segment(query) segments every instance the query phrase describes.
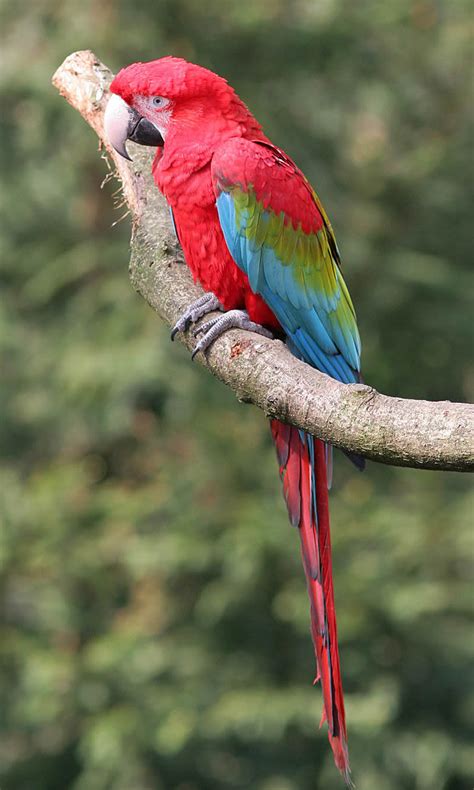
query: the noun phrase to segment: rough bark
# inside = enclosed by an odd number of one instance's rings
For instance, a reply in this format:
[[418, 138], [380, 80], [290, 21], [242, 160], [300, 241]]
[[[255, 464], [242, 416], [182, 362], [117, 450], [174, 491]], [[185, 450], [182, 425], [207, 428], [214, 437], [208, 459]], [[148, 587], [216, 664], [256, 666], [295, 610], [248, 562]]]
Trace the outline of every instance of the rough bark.
[[[294, 358], [282, 342], [269, 340], [241, 330], [231, 330], [216, 342], [205, 358], [198, 354], [199, 362], [235, 391], [238, 399], [256, 404], [268, 415], [291, 423], [337, 446], [385, 464], [432, 469], [467, 471], [474, 469], [474, 408], [470, 404], [413, 400], [384, 396], [367, 385], [345, 385], [337, 382]], [[152, 182], [150, 168], [153, 151], [128, 143], [134, 162], [128, 163], [112, 151], [104, 138], [103, 117], [112, 73], [89, 50], [71, 54], [54, 74], [53, 83], [70, 104], [77, 109], [96, 132], [114, 164], [133, 220], [130, 273], [133, 285], [159, 315], [172, 326], [184, 308], [203, 291], [194, 283], [178, 248], [165, 202]], [[180, 338], [190, 350], [194, 344], [194, 338], [188, 333]]]

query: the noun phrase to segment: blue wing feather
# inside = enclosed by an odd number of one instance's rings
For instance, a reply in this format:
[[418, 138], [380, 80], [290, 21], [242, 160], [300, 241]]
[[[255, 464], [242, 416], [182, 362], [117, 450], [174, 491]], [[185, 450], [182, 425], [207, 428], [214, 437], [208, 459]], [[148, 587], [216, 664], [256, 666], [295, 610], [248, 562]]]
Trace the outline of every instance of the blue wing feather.
[[[248, 204], [237, 213], [232, 193], [228, 191], [221, 191], [216, 202], [220, 222], [228, 248], [238, 267], [247, 274], [252, 291], [261, 295], [281, 324], [294, 351], [303, 359], [335, 379], [348, 383], [358, 381], [360, 346], [357, 329], [347, 328], [341, 323], [336, 311], [342, 294], [339, 285], [339, 271], [332, 259], [325, 264], [335, 267], [324, 272], [324, 257], [321, 269], [321, 287], [316, 291], [311, 284], [309, 273], [305, 274], [304, 287], [296, 280], [291, 265], [284, 265], [275, 251], [278, 241], [270, 232], [265, 236], [266, 227], [270, 231], [271, 212], [261, 209], [257, 218], [250, 216]], [[331, 255], [326, 243], [326, 249], [320, 246], [321, 254]], [[285, 228], [282, 218], [280, 232], [284, 234]]]

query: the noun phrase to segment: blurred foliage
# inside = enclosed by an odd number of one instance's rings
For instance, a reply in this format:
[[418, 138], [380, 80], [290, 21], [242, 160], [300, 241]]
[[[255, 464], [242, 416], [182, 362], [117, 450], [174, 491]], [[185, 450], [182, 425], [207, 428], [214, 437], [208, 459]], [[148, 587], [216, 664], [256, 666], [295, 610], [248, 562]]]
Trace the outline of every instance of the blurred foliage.
[[[362, 330], [365, 380], [385, 392], [413, 397], [466, 399], [472, 389], [472, 331], [468, 295], [472, 226], [469, 217], [469, 6], [464, 0], [365, 0], [238, 0], [141, 0], [34, 0], [2, 3], [1, 115], [1, 306], [0, 543], [2, 604], [0, 773], [2, 790], [237, 790], [330, 790], [341, 787], [324, 731], [317, 733], [321, 691], [311, 688], [313, 668], [307, 601], [296, 536], [288, 525], [267, 426], [259, 411], [244, 406], [168, 341], [168, 331], [131, 289], [127, 275], [129, 221], [119, 222], [110, 185], [99, 189], [107, 167], [98, 159], [95, 136], [49, 85], [51, 74], [70, 50], [92, 47], [112, 68], [174, 52], [226, 75], [277, 142], [295, 158], [320, 192], [335, 225]], [[362, 477], [338, 459], [332, 501], [335, 577], [353, 773], [360, 790], [463, 790], [472, 787], [474, 698], [472, 679], [472, 499], [466, 477], [370, 466]]]

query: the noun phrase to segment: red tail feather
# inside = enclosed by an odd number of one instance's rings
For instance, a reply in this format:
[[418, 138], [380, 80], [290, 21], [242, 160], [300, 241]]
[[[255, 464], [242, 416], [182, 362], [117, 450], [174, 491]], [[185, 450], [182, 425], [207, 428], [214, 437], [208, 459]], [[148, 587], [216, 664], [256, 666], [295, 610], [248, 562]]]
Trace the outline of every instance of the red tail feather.
[[328, 724], [328, 734], [336, 765], [343, 774], [347, 784], [351, 786], [343, 695], [338, 648], [333, 586], [326, 463], [326, 448], [322, 441], [302, 433], [297, 429], [274, 420], [270, 424], [277, 452], [285, 496], [292, 524], [299, 528], [302, 556], [307, 582], [311, 614], [311, 629], [317, 665], [317, 680], [321, 680], [324, 704], [321, 725], [325, 719]]

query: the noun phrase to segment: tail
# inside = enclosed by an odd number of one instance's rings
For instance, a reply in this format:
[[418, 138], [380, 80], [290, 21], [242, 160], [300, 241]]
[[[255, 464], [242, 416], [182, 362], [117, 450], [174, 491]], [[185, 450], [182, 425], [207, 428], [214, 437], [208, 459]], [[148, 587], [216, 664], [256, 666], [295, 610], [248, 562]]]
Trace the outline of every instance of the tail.
[[323, 442], [291, 426], [272, 419], [271, 429], [277, 452], [284, 493], [291, 522], [299, 530], [303, 563], [305, 571], [310, 602], [312, 636], [317, 664], [317, 675], [315, 681], [321, 680], [324, 706], [321, 724], [326, 720], [328, 725], [328, 735], [336, 765], [344, 776], [347, 785], [351, 786], [343, 694], [338, 648], [333, 585], [328, 500], [327, 463], [327, 448]]

